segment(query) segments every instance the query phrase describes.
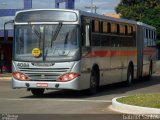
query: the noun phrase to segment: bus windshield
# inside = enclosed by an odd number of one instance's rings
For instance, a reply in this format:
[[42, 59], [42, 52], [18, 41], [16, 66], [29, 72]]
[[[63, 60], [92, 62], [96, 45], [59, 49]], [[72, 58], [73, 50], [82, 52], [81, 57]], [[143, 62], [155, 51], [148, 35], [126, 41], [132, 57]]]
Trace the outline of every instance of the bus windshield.
[[[64, 59], [64, 57], [72, 57], [74, 54], [78, 49], [79, 43], [78, 45], [77, 29], [77, 25], [68, 25], [60, 23], [61, 24], [47, 25], [19, 25], [15, 26], [15, 44], [14, 49], [15, 47], [14, 54], [14, 59], [20, 61], [54, 61], [56, 57], [57, 58], [60, 59], [60, 58]], [[37, 54], [36, 56], [33, 54]], [[34, 51], [37, 50], [36, 52]]]

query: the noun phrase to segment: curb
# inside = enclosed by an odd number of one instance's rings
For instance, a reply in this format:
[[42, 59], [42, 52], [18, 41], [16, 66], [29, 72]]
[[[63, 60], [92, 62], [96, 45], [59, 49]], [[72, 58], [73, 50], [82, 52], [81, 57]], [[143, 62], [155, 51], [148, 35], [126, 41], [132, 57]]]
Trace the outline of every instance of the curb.
[[0, 77], [0, 81], [11, 81], [12, 78], [10, 77]]
[[118, 102], [117, 101], [118, 98], [122, 98], [120, 97], [112, 99], [112, 105], [111, 109], [112, 109], [116, 111], [121, 113], [132, 114], [160, 114], [160, 109], [156, 108], [141, 107], [137, 106], [129, 105]]

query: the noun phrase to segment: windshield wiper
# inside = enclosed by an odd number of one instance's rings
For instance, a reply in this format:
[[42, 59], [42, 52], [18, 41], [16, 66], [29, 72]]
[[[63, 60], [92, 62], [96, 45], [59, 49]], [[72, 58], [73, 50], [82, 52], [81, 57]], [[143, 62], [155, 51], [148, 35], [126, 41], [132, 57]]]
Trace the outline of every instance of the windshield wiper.
[[59, 22], [58, 27], [57, 25], [56, 29], [54, 33], [52, 29], [52, 35], [51, 44], [51, 48], [53, 44], [53, 41], [55, 41], [58, 35], [60, 30], [61, 30], [62, 24], [62, 22]]
[[65, 49], [68, 43], [68, 40], [69, 32], [67, 32], [67, 33], [64, 40], [64, 47]]
[[41, 44], [42, 40], [41, 36], [42, 38], [41, 33], [42, 32], [38, 31], [35, 27], [34, 29], [34, 25], [33, 28], [32, 28], [34, 33], [36, 33], [34, 35], [36, 36], [36, 40], [40, 41], [39, 42], [39, 48], [41, 48], [41, 47], [42, 42]]

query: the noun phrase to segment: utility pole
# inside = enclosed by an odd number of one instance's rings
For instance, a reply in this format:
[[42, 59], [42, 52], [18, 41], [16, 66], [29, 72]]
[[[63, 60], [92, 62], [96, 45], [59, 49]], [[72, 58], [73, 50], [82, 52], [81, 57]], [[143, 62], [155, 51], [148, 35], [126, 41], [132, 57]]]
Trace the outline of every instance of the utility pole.
[[6, 2], [2, 2], [0, 5], [0, 6], [3, 10], [6, 6], [8, 4]]
[[96, 10], [100, 8], [98, 7], [97, 6], [93, 4], [93, 0], [91, 0], [91, 6], [85, 6], [85, 8], [90, 9], [91, 9], [91, 13], [93, 13], [93, 9], [95, 14], [96, 12], [98, 11]]
[[91, 11], [93, 14], [93, 0], [91, 0]]

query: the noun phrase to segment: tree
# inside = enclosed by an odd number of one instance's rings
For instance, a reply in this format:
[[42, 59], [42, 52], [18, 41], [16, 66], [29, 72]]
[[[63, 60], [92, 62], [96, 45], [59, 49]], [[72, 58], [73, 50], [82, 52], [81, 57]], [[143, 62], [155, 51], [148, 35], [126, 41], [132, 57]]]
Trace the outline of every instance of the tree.
[[160, 46], [160, 0], [121, 0], [121, 1], [118, 6], [117, 6], [115, 10], [116, 10], [116, 12], [120, 14], [122, 18], [130, 19], [133, 20], [140, 21], [153, 26], [157, 28], [157, 41], [156, 41], [158, 46]]

